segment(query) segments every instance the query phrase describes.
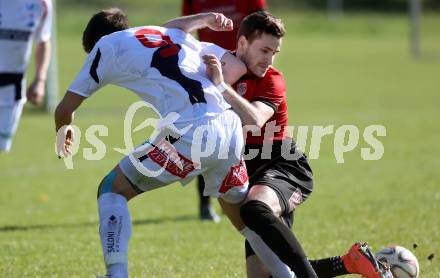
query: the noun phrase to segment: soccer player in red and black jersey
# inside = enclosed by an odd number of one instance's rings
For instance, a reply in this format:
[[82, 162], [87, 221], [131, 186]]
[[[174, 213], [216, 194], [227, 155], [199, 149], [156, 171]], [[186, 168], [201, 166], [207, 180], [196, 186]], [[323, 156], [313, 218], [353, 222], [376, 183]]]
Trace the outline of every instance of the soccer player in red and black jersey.
[[234, 29], [229, 32], [214, 32], [208, 28], [198, 30], [198, 39], [202, 41], [214, 43], [224, 48], [235, 51], [238, 28], [242, 19], [253, 12], [266, 9], [266, 0], [243, 0], [239, 1], [235, 0], [184, 0], [182, 7], [182, 15], [188, 15], [207, 12], [214, 12], [221, 13], [233, 20]]
[[[309, 261], [294, 233], [290, 230], [293, 220], [293, 211], [311, 195], [313, 187], [312, 171], [304, 154], [296, 148], [295, 143], [288, 137], [287, 130], [288, 119], [285, 82], [282, 73], [272, 66], [276, 54], [280, 51], [282, 39], [285, 32], [282, 21], [265, 12], [256, 12], [246, 17], [242, 22], [239, 29], [236, 56], [246, 64], [249, 72], [231, 87], [226, 85], [217, 87], [223, 89], [223, 96], [240, 117], [245, 128], [249, 130], [246, 140], [246, 165], [250, 179], [250, 190], [240, 209], [241, 219], [230, 218], [233, 224], [250, 242], [246, 241], [246, 260], [248, 277], [301, 277], [331, 277], [353, 273], [361, 274], [369, 278], [390, 277], [388, 272], [374, 257], [366, 244], [356, 242], [346, 255], [317, 260]], [[203, 57], [208, 68], [212, 71], [221, 69], [221, 65], [213, 55]], [[231, 210], [226, 203], [219, 201], [227, 215]], [[260, 245], [255, 238], [261, 238], [264, 243]], [[213, 78], [214, 84], [218, 83], [218, 79]]]
[[[216, 32], [206, 28], [198, 30], [198, 39], [201, 41], [214, 43], [226, 49], [235, 50], [238, 31], [241, 21], [248, 15], [257, 11], [266, 9], [267, 5], [265, 0], [243, 0], [239, 1], [235, 0], [183, 0], [182, 7], [182, 15], [188, 15], [206, 12], [215, 12], [222, 13], [227, 17], [233, 20], [233, 30], [226, 32]], [[200, 220], [207, 220], [217, 222], [221, 221], [219, 217], [211, 205], [210, 197], [203, 195], [204, 189], [204, 183], [203, 179], [200, 175], [198, 178], [198, 192], [200, 200], [199, 206], [200, 216]]]

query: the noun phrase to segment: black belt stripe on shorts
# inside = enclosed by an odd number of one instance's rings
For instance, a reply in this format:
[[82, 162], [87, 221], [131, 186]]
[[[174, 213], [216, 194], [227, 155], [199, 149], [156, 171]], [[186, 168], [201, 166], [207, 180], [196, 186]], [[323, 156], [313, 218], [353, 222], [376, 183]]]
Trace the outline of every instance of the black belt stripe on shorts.
[[1, 86], [14, 85], [15, 87], [15, 100], [17, 101], [21, 99], [22, 97], [21, 90], [22, 92], [22, 86], [23, 74], [17, 73], [0, 73], [0, 88]]
[[0, 40], [22, 41], [28, 41], [31, 35], [31, 31], [26, 30], [10, 29], [0, 29]]

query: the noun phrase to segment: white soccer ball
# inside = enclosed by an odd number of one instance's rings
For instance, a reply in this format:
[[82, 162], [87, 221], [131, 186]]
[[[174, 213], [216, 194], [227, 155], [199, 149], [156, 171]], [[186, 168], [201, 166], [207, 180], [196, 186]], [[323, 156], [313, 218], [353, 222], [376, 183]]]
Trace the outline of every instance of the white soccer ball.
[[419, 275], [419, 264], [417, 259], [413, 253], [407, 249], [403, 247], [399, 246], [391, 246], [382, 249], [376, 254], [376, 258], [382, 262], [386, 263], [390, 268], [394, 278], [417, 278]]

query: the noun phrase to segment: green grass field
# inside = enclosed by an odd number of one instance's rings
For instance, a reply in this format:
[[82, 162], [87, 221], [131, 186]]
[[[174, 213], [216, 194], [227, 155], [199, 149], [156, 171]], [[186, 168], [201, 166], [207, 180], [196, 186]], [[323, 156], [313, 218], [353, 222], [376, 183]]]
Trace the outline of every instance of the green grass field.
[[[284, 19], [288, 32], [275, 65], [284, 72], [287, 81], [290, 119], [291, 126], [334, 125], [335, 129], [343, 125], [356, 125], [362, 133], [359, 145], [344, 156], [345, 164], [336, 163], [333, 144], [334, 134], [323, 138], [319, 159], [310, 160], [316, 177], [315, 191], [307, 202], [297, 210], [294, 228], [308, 255], [312, 258], [343, 254], [355, 240], [366, 240], [377, 250], [392, 243], [407, 246], [419, 259], [422, 277], [440, 277], [440, 158], [439, 111], [440, 95], [440, 17], [436, 14], [426, 15], [423, 22], [423, 59], [414, 62], [409, 55], [407, 18], [402, 15], [359, 14], [346, 16], [338, 21], [328, 20], [325, 14], [274, 10], [275, 14]], [[87, 161], [79, 154], [74, 157], [74, 170], [66, 170], [62, 160], [57, 159], [54, 152], [54, 128], [52, 116], [29, 107], [25, 111], [15, 138], [12, 153], [0, 157], [1, 188], [0, 208], [0, 277], [92, 277], [105, 273], [98, 236], [96, 192], [99, 181], [123, 156], [112, 149], [123, 146], [123, 117], [128, 106], [137, 99], [126, 91], [113, 87], [108, 87], [86, 102], [77, 114], [75, 122], [84, 131], [92, 124], [108, 125], [108, 136], [100, 138], [107, 144], [107, 154], [103, 160]], [[138, 197], [129, 203], [134, 223], [129, 256], [131, 277], [245, 277], [243, 240], [224, 217], [219, 225], [199, 222], [195, 186], [174, 185]], [[78, 71], [85, 57], [80, 46], [82, 29], [92, 11], [83, 8], [59, 7], [58, 24], [58, 40], [61, 96]], [[158, 24], [178, 14], [179, 7], [169, 0], [162, 6], [156, 3], [147, 9], [133, 8], [129, 10], [134, 26], [146, 23]], [[380, 137], [385, 149], [382, 159], [375, 161], [361, 160], [361, 147], [369, 147], [362, 138], [364, 128], [374, 124], [386, 126], [386, 137]], [[81, 149], [92, 146], [82, 138]], [[140, 143], [143, 135], [139, 134], [135, 136]], [[305, 151], [309, 151], [311, 133]], [[426, 258], [431, 254], [435, 255], [431, 261]]]

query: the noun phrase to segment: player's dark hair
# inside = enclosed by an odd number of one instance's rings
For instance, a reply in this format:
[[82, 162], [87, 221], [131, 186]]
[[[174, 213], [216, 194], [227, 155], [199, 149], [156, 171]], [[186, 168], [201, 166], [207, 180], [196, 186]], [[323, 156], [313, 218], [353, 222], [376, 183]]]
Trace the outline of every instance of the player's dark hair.
[[84, 49], [88, 54], [92, 50], [98, 40], [102, 37], [117, 31], [128, 29], [129, 27], [128, 19], [126, 15], [121, 9], [117, 8], [108, 8], [110, 9], [103, 10], [93, 15], [87, 25], [83, 33], [82, 44]]
[[284, 37], [285, 31], [284, 25], [280, 19], [275, 17], [266, 11], [257, 11], [245, 17], [241, 23], [240, 26], [237, 39], [244, 35], [246, 39], [251, 42], [258, 37], [259, 37], [264, 33], [272, 35], [278, 38]]

